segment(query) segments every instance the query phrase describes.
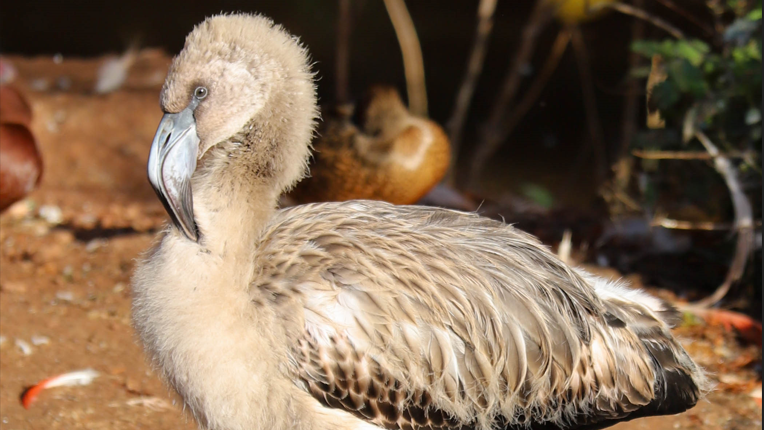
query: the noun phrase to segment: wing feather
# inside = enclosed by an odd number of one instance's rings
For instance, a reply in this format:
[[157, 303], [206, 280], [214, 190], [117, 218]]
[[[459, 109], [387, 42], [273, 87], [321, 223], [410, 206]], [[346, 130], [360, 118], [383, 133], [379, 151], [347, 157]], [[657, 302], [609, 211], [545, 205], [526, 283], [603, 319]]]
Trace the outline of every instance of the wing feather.
[[[322, 205], [306, 205], [281, 212], [279, 220], [264, 235], [260, 266], [263, 272], [285, 280], [282, 284], [295, 298], [294, 321], [301, 321], [292, 351], [292, 372], [314, 397], [329, 407], [342, 409], [385, 428], [489, 428], [495, 425], [518, 427], [530, 422], [564, 424], [578, 420], [585, 423], [621, 418], [651, 402], [654, 396], [655, 373], [650, 353], [629, 324], [665, 329], [665, 324], [650, 310], [625, 299], [622, 303], [600, 300], [592, 281], [561, 263], [535, 239], [509, 226], [470, 214], [420, 207], [394, 207], [380, 202], [353, 202], [332, 205], [331, 211], [322, 211]], [[287, 230], [288, 243], [270, 239]]]

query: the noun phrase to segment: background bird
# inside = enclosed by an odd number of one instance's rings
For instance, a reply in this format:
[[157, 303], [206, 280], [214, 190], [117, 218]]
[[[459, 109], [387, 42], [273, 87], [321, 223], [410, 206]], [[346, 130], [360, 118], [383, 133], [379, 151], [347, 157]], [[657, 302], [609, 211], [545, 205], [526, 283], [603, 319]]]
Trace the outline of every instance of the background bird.
[[441, 127], [433, 121], [412, 115], [403, 104], [396, 89], [390, 86], [377, 85], [370, 88], [357, 108], [348, 104], [324, 109], [319, 130], [313, 144], [315, 150], [310, 165], [310, 176], [299, 183], [289, 196], [298, 203], [360, 199], [382, 200], [397, 204], [411, 204], [416, 202], [441, 180], [449, 166], [450, 154], [449, 141]]

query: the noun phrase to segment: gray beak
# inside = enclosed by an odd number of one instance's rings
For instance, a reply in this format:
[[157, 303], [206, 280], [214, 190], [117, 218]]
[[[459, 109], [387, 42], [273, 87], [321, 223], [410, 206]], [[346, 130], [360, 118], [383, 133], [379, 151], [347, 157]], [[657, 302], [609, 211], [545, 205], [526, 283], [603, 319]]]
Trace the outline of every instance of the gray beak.
[[191, 179], [196, 167], [199, 144], [193, 112], [198, 102], [192, 102], [187, 108], [176, 114], [165, 114], [159, 125], [151, 146], [148, 164], [148, 177], [155, 191], [171, 217], [173, 224], [181, 230], [185, 236], [194, 241], [198, 241], [198, 232], [194, 218]]

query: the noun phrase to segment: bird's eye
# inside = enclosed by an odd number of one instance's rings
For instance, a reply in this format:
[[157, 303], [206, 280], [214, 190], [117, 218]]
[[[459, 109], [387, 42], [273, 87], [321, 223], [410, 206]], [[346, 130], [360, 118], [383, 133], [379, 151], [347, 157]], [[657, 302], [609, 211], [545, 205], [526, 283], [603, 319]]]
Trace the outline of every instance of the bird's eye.
[[198, 87], [194, 90], [194, 97], [200, 100], [205, 98], [207, 96], [208, 92], [207, 88], [202, 86]]

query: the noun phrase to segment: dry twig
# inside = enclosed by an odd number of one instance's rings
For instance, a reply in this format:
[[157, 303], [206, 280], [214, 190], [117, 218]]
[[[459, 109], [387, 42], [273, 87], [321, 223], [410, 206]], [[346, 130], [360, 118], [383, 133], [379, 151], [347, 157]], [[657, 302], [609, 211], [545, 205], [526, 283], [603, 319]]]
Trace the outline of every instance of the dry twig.
[[497, 0], [481, 0], [478, 9], [478, 23], [475, 37], [468, 63], [468, 67], [455, 101], [453, 112], [447, 123], [447, 127], [452, 149], [451, 165], [447, 177], [449, 182], [453, 182], [454, 171], [461, 141], [463, 128], [478, 79], [481, 74], [489, 37], [493, 27], [493, 17]]
[[668, 229], [685, 230], [721, 231], [730, 229], [732, 226], [728, 224], [722, 224], [711, 222], [700, 222], [684, 221], [661, 217], [656, 217], [651, 221], [650, 226], [653, 227], [660, 227]]
[[[637, 131], [638, 112], [639, 106], [639, 83], [635, 78], [628, 82], [628, 89], [625, 97], [622, 117], [621, 138], [620, 147], [617, 152], [617, 158], [613, 166], [613, 177], [610, 185], [604, 188], [600, 194], [613, 193], [625, 193], [631, 179], [634, 161], [632, 157], [628, 157], [628, 151], [633, 137]], [[631, 41], [644, 39], [645, 27], [645, 21], [638, 19], [634, 19], [631, 26]], [[634, 52], [630, 52], [628, 60], [628, 66], [631, 71], [635, 69], [642, 63], [642, 56]], [[634, 0], [634, 6], [640, 8], [644, 7], [645, 0]], [[611, 206], [611, 212], [615, 213], [620, 212], [621, 205]], [[613, 202], [620, 202], [620, 199], [609, 199]]]
[[714, 161], [714, 167], [724, 178], [731, 195], [735, 216], [735, 225], [738, 235], [735, 253], [725, 280], [712, 295], [693, 304], [699, 307], [710, 307], [719, 302], [728, 292], [732, 284], [742, 276], [749, 255], [753, 247], [754, 240], [753, 227], [753, 214], [751, 205], [740, 184], [738, 178], [737, 170], [727, 157], [723, 156], [714, 143], [700, 130], [696, 130], [695, 135], [712, 157]]
[[667, 79], [668, 75], [666, 70], [665, 63], [662, 56], [657, 54], [652, 56], [651, 61], [651, 67], [646, 86], [647, 127], [651, 129], [660, 129], [665, 128], [665, 120], [657, 106], [653, 102], [653, 91], [656, 86]]
[[596, 103], [596, 98], [588, 53], [585, 44], [583, 36], [578, 26], [570, 26], [571, 36], [572, 43], [581, 79], [587, 123], [595, 157], [595, 166], [597, 178], [600, 182], [605, 178], [607, 162], [607, 155]]
[[609, 3], [600, 3], [590, 7], [593, 12], [603, 8], [609, 8], [624, 14], [632, 16], [649, 22], [655, 26], [662, 29], [670, 34], [677, 39], [684, 39], [684, 34], [677, 28], [670, 24], [666, 21], [643, 10], [633, 6], [619, 2], [611, 2]]
[[675, 12], [691, 22], [702, 29], [707, 35], [711, 36], [715, 36], [713, 29], [691, 14], [682, 8], [677, 5], [671, 0], [657, 0], [662, 4]]
[[409, 109], [413, 115], [427, 117], [427, 98], [425, 82], [425, 75], [421, 48], [414, 24], [405, 4], [404, 0], [383, 0], [393, 25], [403, 56], [404, 69], [406, 78]]
[[547, 0], [537, 0], [530, 17], [522, 32], [521, 43], [513, 58], [498, 97], [495, 102], [490, 116], [487, 122], [482, 128], [480, 141], [474, 157], [470, 171], [470, 181], [474, 186], [485, 162], [498, 148], [502, 142], [499, 137], [501, 124], [505, 119], [509, 104], [513, 99], [518, 89], [524, 73], [528, 66], [536, 44], [538, 37], [552, 18], [554, 9]]
[[708, 152], [694, 151], [670, 151], [648, 150], [633, 150], [631, 154], [638, 158], [656, 160], [666, 159], [675, 160], [709, 160], [720, 156], [728, 158], [746, 158], [754, 154], [753, 153], [737, 151], [725, 153], [723, 154], [713, 155]]
[[546, 60], [539, 73], [535, 78], [521, 100], [503, 123], [498, 133], [498, 137], [499, 141], [503, 141], [509, 137], [516, 127], [538, 99], [552, 74], [556, 69], [570, 41], [571, 33], [568, 29], [563, 29], [559, 33]]
[[337, 27], [336, 54], [336, 101], [338, 104], [347, 103], [349, 94], [349, 43], [351, 27], [350, 0], [339, 0], [339, 10]]

